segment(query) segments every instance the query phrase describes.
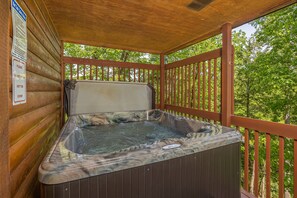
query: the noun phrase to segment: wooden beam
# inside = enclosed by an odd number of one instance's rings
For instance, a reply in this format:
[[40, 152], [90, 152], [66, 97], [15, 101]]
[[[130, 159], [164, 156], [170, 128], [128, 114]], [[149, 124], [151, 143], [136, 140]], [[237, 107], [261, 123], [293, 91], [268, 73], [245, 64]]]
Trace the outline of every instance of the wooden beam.
[[171, 110], [177, 112], [179, 112], [191, 115], [196, 116], [203, 118], [210, 119], [208, 120], [220, 121], [220, 113], [210, 112], [205, 110], [201, 110], [189, 108], [177, 106], [171, 105], [167, 105], [165, 106], [167, 110]]
[[8, 130], [9, 112], [8, 106], [9, 102], [9, 61], [10, 53], [9, 30], [11, 18], [10, 15], [10, 1], [1, 1], [0, 14], [0, 36], [1, 34], [0, 44], [1, 48], [0, 49], [0, 102], [1, 106], [0, 111], [0, 151], [1, 155], [0, 166], [0, 197], [10, 197], [10, 193], [9, 160], [9, 134]]
[[165, 106], [164, 90], [165, 86], [165, 61], [164, 54], [161, 54], [160, 57], [160, 109], [163, 110], [164, 110]]
[[106, 60], [100, 60], [83, 58], [65, 57], [63, 57], [63, 60], [64, 64], [75, 64], [88, 65], [92, 65], [108, 67], [130, 68], [142, 69], [157, 70], [161, 69], [159, 65], [151, 64], [138, 63], [122, 62]]
[[233, 104], [232, 99], [232, 25], [229, 23], [227, 23], [223, 25], [222, 30], [223, 41], [222, 48], [222, 76], [222, 92], [221, 90], [222, 96], [222, 111], [221, 109], [222, 115], [222, 125], [226, 126], [230, 126], [231, 125], [231, 121], [232, 105]]
[[185, 65], [188, 65], [200, 62], [207, 61], [212, 59], [219, 58], [221, 55], [221, 48], [211, 51], [207, 52], [206, 52], [192, 57], [181, 60], [167, 64], [166, 64], [165, 68], [167, 69], [171, 69]]
[[61, 41], [61, 47], [60, 56], [61, 72], [61, 100], [60, 99], [61, 103], [61, 115], [60, 128], [62, 128], [64, 124], [65, 120], [64, 111], [64, 85], [65, 71], [65, 67], [63, 59], [64, 55], [64, 43], [65, 42]]
[[291, 125], [280, 123], [273, 122], [255, 119], [232, 115], [231, 118], [231, 124], [235, 126], [238, 126], [258, 131], [260, 132], [269, 133], [272, 135], [280, 136], [288, 138], [297, 139], [297, 132], [296, 134], [297, 129], [297, 125]]

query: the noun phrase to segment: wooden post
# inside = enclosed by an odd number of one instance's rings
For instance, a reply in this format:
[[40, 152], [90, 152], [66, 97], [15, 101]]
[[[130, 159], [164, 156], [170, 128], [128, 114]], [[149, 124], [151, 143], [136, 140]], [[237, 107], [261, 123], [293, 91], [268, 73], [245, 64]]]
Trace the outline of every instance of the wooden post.
[[165, 65], [164, 54], [160, 54], [160, 109], [163, 110], [164, 110], [165, 106], [164, 90], [165, 86]]
[[0, 42], [0, 101], [1, 105], [0, 110], [0, 151], [1, 155], [0, 166], [0, 197], [10, 197], [10, 186], [9, 155], [9, 132], [8, 128], [9, 114], [8, 105], [9, 107], [9, 62], [10, 52], [11, 48], [9, 42], [10, 39], [9, 34], [10, 20], [11, 22], [10, 11], [10, 1], [1, 1], [0, 14], [0, 33], [1, 37]]
[[63, 61], [64, 53], [64, 43], [65, 42], [61, 41], [61, 49], [60, 56], [61, 72], [61, 100], [60, 98], [61, 102], [61, 113], [60, 128], [62, 128], [64, 124], [65, 120], [64, 105], [64, 87], [65, 71], [65, 66]]
[[226, 126], [230, 126], [231, 125], [231, 121], [232, 105], [233, 105], [232, 98], [232, 88], [233, 90], [232, 83], [233, 85], [232, 80], [233, 79], [232, 74], [232, 25], [229, 23], [227, 23], [222, 26], [222, 72], [222, 89], [222, 101], [221, 99], [222, 107], [222, 111], [221, 109], [222, 116], [221, 121], [222, 119], [222, 125]]

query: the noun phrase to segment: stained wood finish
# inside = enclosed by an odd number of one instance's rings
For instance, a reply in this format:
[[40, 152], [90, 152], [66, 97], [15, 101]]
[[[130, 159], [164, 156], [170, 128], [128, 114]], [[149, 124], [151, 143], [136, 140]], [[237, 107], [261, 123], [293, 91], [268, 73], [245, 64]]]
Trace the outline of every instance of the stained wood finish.
[[203, 118], [210, 119], [208, 120], [220, 121], [221, 114], [220, 113], [210, 112], [203, 110], [191, 109], [193, 108], [180, 107], [172, 105], [165, 105], [165, 109], [175, 111], [173, 112], [178, 112], [187, 114], [200, 117]]
[[217, 89], [220, 89], [221, 84], [216, 83], [221, 77], [221, 65], [217, 65], [218, 58], [220, 61], [222, 54], [222, 48], [211, 51], [192, 57], [171, 63], [165, 65], [166, 77], [168, 76], [165, 87], [168, 91], [166, 93], [165, 107], [169, 112], [171, 111], [180, 115], [180, 113], [187, 114], [184, 116], [191, 117], [198, 116], [198, 117], [214, 121], [221, 121], [221, 115], [218, 111], [218, 102], [220, 105], [220, 100], [217, 96]]
[[244, 132], [244, 149], [245, 147], [244, 154], [244, 188], [247, 192], [249, 189], [248, 190], [249, 182], [249, 129], [245, 129]]
[[248, 21], [284, 6], [294, 2], [291, 0], [272, 0], [268, 1], [246, 0], [239, 1], [227, 0], [216, 0], [200, 11], [191, 10], [187, 6], [193, 1], [189, 0], [157, 1], [149, 0], [144, 2], [135, 0], [129, 1], [121, 1], [117, 0], [100, 2], [94, 0], [86, 1], [78, 1], [74, 3], [70, 0], [44, 0], [59, 34], [64, 41], [107, 47], [133, 50], [156, 53], [166, 52], [167, 53], [183, 48], [192, 44], [220, 33], [220, 28], [224, 23], [229, 22], [234, 26], [238, 26]]
[[[10, 197], [24, 197], [35, 196], [39, 194], [39, 185], [37, 175], [39, 165], [44, 156], [56, 138], [59, 132], [61, 115], [60, 111], [61, 107], [61, 89], [62, 71], [60, 63], [61, 42], [49, 16], [43, 1], [31, 0], [18, 1], [20, 5], [24, 10], [28, 17], [27, 29], [28, 37], [27, 88], [27, 103], [22, 105], [12, 106], [11, 95], [11, 78], [10, 81], [9, 94], [8, 98], [9, 102], [7, 106], [9, 111], [9, 133], [7, 137], [10, 143], [9, 154], [9, 158], [10, 192]], [[12, 38], [11, 25], [10, 27], [10, 42]]]
[[221, 91], [222, 95], [221, 102], [222, 106], [221, 110], [222, 114], [222, 125], [227, 126], [231, 126], [231, 119], [232, 107], [231, 107], [233, 103], [232, 100], [232, 78], [233, 80], [232, 73], [232, 25], [229, 23], [227, 23], [223, 25], [222, 30], [223, 37], [222, 48], [222, 82]]
[[284, 166], [284, 146], [285, 142], [283, 141], [285, 141], [283, 137], [279, 137], [279, 171], [278, 169], [279, 173], [279, 198], [284, 198], [285, 189], [284, 188], [284, 173], [285, 175]]
[[232, 125], [244, 127], [250, 129], [257, 130], [263, 132], [270, 133], [271, 135], [275, 135], [284, 137], [288, 138], [297, 139], [297, 132], [296, 134], [297, 126], [295, 125], [291, 125], [266, 121], [249, 118], [242, 117], [238, 116], [232, 116], [231, 120], [232, 124]]
[[236, 198], [240, 197], [240, 143], [229, 145], [206, 151], [156, 163], [107, 174], [54, 185], [42, 185], [42, 197], [51, 198], [51, 197], [60, 198], [68, 197], [77, 198], [87, 197], [109, 198], [184, 198], [204, 197], [225, 198]]
[[265, 173], [265, 178], [266, 182], [265, 180], [266, 186], [266, 198], [270, 198], [271, 196], [271, 138], [270, 134], [266, 134], [266, 156]]
[[160, 57], [160, 106], [161, 110], [164, 110], [165, 100], [164, 88], [165, 86], [165, 61], [164, 54], [161, 54]]
[[255, 161], [255, 165], [254, 170], [255, 168], [254, 183], [254, 195], [257, 197], [259, 194], [259, 132], [257, 131], [255, 131], [255, 137], [254, 135], [255, 140], [254, 157]]
[[64, 64], [70, 64], [89, 65], [95, 65], [107, 67], [119, 67], [123, 68], [140, 69], [161, 70], [159, 65], [147, 64], [137, 63], [121, 62], [106, 60], [100, 60], [83, 58], [67, 57], [63, 57], [63, 60]]
[[[285, 138], [294, 140], [294, 155], [296, 157], [297, 149], [297, 145], [295, 137], [295, 132], [297, 129], [297, 125], [290, 125], [259, 120], [247, 118], [236, 116], [232, 116], [232, 125], [237, 126], [236, 129], [240, 131], [244, 127], [245, 144], [244, 142], [244, 175], [243, 179], [244, 183], [244, 188], [248, 193], [250, 189], [248, 189], [250, 177], [249, 176], [250, 161], [249, 156], [249, 141], [254, 141], [254, 172], [254, 182], [252, 192], [257, 198], [259, 195], [260, 188], [259, 181], [259, 163], [259, 146], [260, 148], [259, 136], [260, 134], [265, 135], [266, 140], [265, 147], [266, 154], [265, 159], [260, 159], [265, 161], [265, 193], [266, 197], [272, 197], [271, 187], [271, 171], [278, 171], [278, 197], [284, 197], [285, 195], [284, 181], [286, 180], [285, 169], [284, 165], [285, 161], [284, 148], [285, 150]], [[271, 141], [272, 135], [279, 137], [279, 148], [278, 159], [279, 165], [277, 170], [271, 170]], [[297, 181], [296, 176], [297, 174], [297, 169], [295, 166], [297, 163], [297, 158], [294, 156], [294, 181], [293, 180], [294, 188], [295, 192]]]
[[0, 166], [0, 197], [10, 197], [10, 182], [9, 173], [9, 133], [8, 129], [9, 113], [8, 105], [9, 101], [9, 80], [8, 82], [9, 74], [9, 65], [10, 49], [11, 49], [9, 41], [9, 36], [10, 14], [10, 6], [9, 1], [2, 1], [0, 9], [0, 36], [1, 34], [0, 44], [1, 48], [0, 49], [0, 105], [1, 103], [0, 112], [0, 151], [1, 155]]

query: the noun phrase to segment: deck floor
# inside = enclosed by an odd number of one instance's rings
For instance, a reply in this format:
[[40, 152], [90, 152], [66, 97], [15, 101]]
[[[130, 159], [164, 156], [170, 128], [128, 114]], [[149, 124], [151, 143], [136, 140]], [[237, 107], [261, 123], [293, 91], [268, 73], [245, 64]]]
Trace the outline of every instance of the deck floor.
[[255, 196], [250, 193], [249, 193], [246, 191], [242, 189], [241, 190], [241, 198], [255, 198]]

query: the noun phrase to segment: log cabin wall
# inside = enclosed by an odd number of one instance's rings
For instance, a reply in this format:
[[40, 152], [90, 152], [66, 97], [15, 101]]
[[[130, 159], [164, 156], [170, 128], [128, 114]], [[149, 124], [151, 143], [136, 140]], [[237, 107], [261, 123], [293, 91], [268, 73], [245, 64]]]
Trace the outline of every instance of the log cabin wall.
[[[49, 16], [48, 12], [42, 0], [16, 0], [27, 14], [27, 33], [28, 43], [27, 74], [27, 100], [26, 104], [12, 106], [11, 80], [9, 83], [9, 119], [8, 123], [9, 133], [9, 149], [10, 197], [39, 197], [39, 185], [37, 177], [39, 164], [55, 140], [60, 131], [61, 89], [61, 42]], [[10, 24], [10, 48], [12, 40], [12, 27]], [[10, 59], [10, 74], [11, 72], [11, 57]]]

